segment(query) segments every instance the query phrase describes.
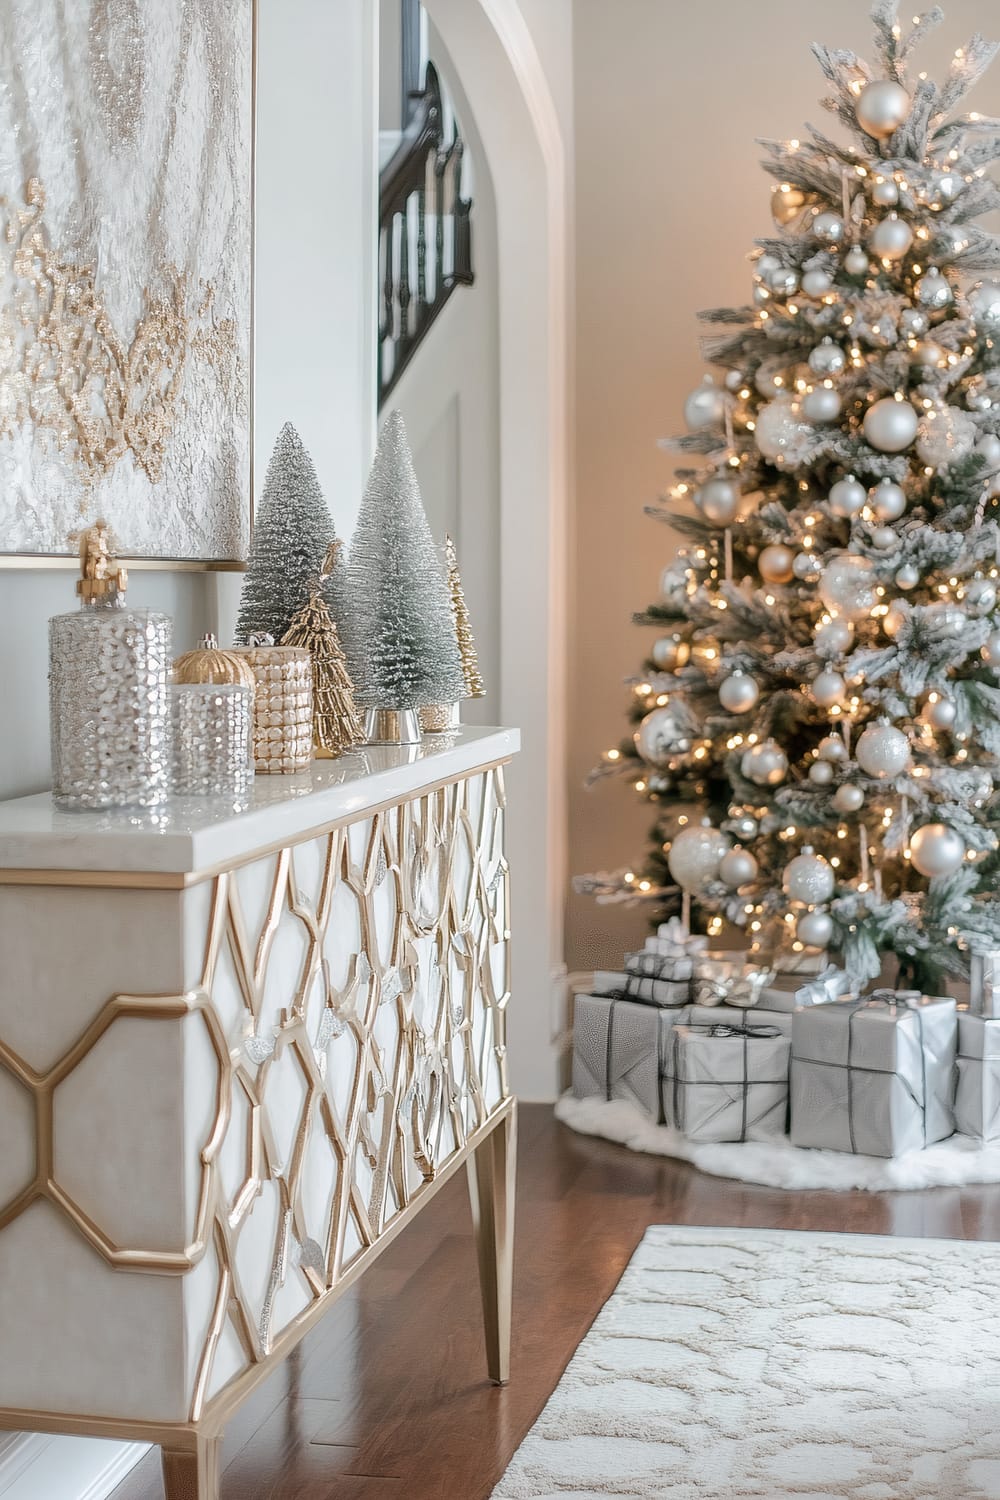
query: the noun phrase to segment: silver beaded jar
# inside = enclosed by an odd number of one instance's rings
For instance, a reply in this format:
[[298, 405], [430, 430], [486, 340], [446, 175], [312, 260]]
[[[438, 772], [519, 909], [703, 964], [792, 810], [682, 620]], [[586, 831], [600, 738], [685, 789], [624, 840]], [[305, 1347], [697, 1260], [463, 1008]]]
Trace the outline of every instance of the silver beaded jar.
[[113, 603], [95, 603], [74, 612], [54, 617], [49, 621], [51, 746], [54, 802], [64, 810], [85, 810], [123, 807], [148, 808], [160, 805], [168, 798], [170, 771], [170, 729], [167, 685], [171, 654], [171, 621], [167, 615], [149, 610], [116, 607]]
[[312, 674], [310, 653], [302, 648], [269, 645], [234, 648], [238, 654], [245, 655], [254, 673], [255, 689], [253, 742], [254, 765], [257, 772], [267, 774], [292, 774], [309, 768], [312, 758]]
[[173, 735], [172, 788], [175, 795], [223, 799], [236, 805], [245, 805], [248, 799], [252, 775], [251, 742], [253, 691], [244, 685], [185, 683], [170, 687]]

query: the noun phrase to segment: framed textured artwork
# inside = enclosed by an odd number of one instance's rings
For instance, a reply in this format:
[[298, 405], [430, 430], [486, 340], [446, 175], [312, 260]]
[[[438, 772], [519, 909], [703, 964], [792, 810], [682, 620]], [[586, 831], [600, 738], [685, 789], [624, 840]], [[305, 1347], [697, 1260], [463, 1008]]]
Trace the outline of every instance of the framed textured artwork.
[[101, 516], [108, 519], [119, 557], [197, 566], [239, 566], [247, 555], [250, 526], [254, 53], [254, 0], [2, 0], [0, 62], [0, 564], [51, 563], [76, 555], [75, 534]]

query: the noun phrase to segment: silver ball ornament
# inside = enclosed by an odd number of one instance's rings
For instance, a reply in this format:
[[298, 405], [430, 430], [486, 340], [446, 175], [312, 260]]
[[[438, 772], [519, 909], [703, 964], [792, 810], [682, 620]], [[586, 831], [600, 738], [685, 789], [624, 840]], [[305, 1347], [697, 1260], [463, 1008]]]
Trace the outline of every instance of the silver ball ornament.
[[703, 382], [690, 393], [684, 404], [684, 418], [690, 430], [698, 430], [720, 424], [724, 421], [726, 398], [724, 392], [714, 384], [710, 376], [706, 376]]
[[957, 715], [957, 709], [955, 703], [950, 699], [938, 695], [924, 706], [922, 716], [931, 727], [940, 730], [949, 729], [955, 722]]
[[839, 735], [828, 735], [821, 740], [818, 749], [818, 754], [821, 760], [832, 764], [837, 764], [846, 761], [848, 757], [848, 752], [844, 741]]
[[910, 338], [918, 338], [926, 334], [929, 328], [929, 318], [925, 312], [917, 308], [905, 308], [899, 313], [898, 324], [901, 335]]
[[753, 882], [757, 877], [759, 868], [757, 860], [750, 852], [737, 846], [729, 850], [723, 857], [719, 865], [719, 876], [725, 885], [732, 889], [737, 890]]
[[743, 371], [734, 368], [728, 371], [724, 379], [724, 383], [727, 390], [731, 392], [735, 392], [740, 389], [744, 382]]
[[833, 797], [833, 805], [836, 811], [843, 815], [849, 815], [859, 811], [864, 804], [864, 793], [861, 788], [849, 783], [844, 783], [838, 788]]
[[858, 764], [864, 772], [875, 779], [884, 780], [900, 775], [910, 764], [911, 751], [909, 740], [904, 733], [888, 723], [877, 723], [866, 728], [858, 739], [855, 755]]
[[874, 181], [871, 188], [871, 199], [877, 205], [883, 207], [891, 207], [897, 204], [899, 200], [899, 190], [895, 180], [882, 178]]
[[869, 503], [876, 516], [883, 521], [893, 521], [898, 519], [905, 513], [907, 502], [906, 493], [900, 485], [889, 479], [883, 479], [879, 484], [873, 487], [869, 494]]
[[998, 597], [997, 587], [992, 580], [985, 578], [974, 578], [967, 586], [965, 592], [965, 603], [980, 616], [991, 613], [996, 608]]
[[686, 665], [690, 657], [690, 644], [679, 635], [675, 634], [662, 637], [655, 641], [651, 650], [651, 658], [658, 671], [673, 672]]
[[738, 671], [723, 680], [720, 684], [718, 694], [720, 702], [727, 711], [734, 714], [748, 713], [757, 703], [760, 695], [759, 685], [751, 675]]
[[783, 749], [774, 739], [768, 739], [750, 748], [742, 755], [741, 770], [744, 777], [755, 784], [762, 786], [774, 786], [780, 784], [786, 777], [788, 770], [788, 759]]
[[819, 268], [813, 268], [803, 273], [801, 283], [802, 291], [808, 296], [814, 298], [820, 298], [830, 291], [833, 284], [833, 279], [829, 272]]
[[832, 512], [837, 516], [843, 518], [851, 518], [863, 509], [867, 503], [868, 497], [865, 487], [851, 475], [847, 475], [832, 486], [828, 498], [828, 503]]
[[650, 765], [662, 765], [677, 755], [685, 754], [692, 748], [688, 730], [670, 705], [654, 709], [642, 719], [633, 736], [635, 747], [640, 757]]
[[881, 550], [889, 550], [897, 543], [897, 533], [890, 527], [880, 527], [873, 530], [871, 534], [871, 544]]
[[793, 563], [794, 576], [802, 582], [815, 583], [821, 575], [822, 569], [822, 563], [819, 557], [812, 551], [803, 551], [795, 556]]
[[902, 451], [912, 443], [917, 434], [918, 426], [918, 416], [914, 407], [907, 401], [888, 397], [874, 402], [865, 413], [863, 428], [866, 441], [878, 451], [893, 453]]
[[913, 564], [905, 564], [899, 568], [894, 577], [894, 581], [899, 588], [908, 591], [918, 586], [921, 578], [919, 568]]
[[895, 261], [903, 259], [912, 247], [914, 236], [909, 224], [893, 213], [875, 225], [869, 237], [868, 244], [872, 253], [884, 260]]
[[728, 526], [736, 519], [739, 509], [741, 492], [736, 484], [726, 478], [716, 476], [707, 481], [696, 490], [694, 497], [694, 503], [708, 521], [717, 526]]
[[858, 97], [855, 112], [858, 123], [865, 132], [877, 139], [881, 140], [890, 138], [908, 117], [911, 106], [910, 96], [902, 85], [890, 79], [877, 79], [864, 86]]
[[828, 785], [833, 781], [834, 773], [833, 767], [824, 760], [815, 760], [810, 767], [808, 774], [810, 781], [817, 785]]
[[947, 279], [935, 268], [931, 267], [916, 283], [915, 294], [920, 305], [930, 310], [939, 310], [947, 306], [952, 302], [954, 293]]
[[981, 648], [981, 657], [990, 666], [1000, 668], [1000, 630], [991, 633]]
[[863, 276], [869, 271], [869, 257], [866, 251], [860, 246], [853, 246], [846, 253], [844, 259], [844, 268], [847, 273], [854, 276]]
[[838, 419], [842, 409], [842, 400], [839, 393], [831, 387], [819, 386], [804, 397], [801, 406], [803, 416], [811, 422], [826, 423]]
[[830, 245], [840, 244], [845, 235], [845, 229], [844, 220], [837, 214], [831, 211], [823, 211], [815, 216], [812, 226], [813, 232], [817, 238]]
[[973, 286], [968, 294], [968, 300], [973, 316], [977, 323], [993, 327], [1000, 325], [1000, 284], [993, 281], [983, 281]]
[[799, 288], [799, 274], [793, 269], [778, 265], [775, 269], [769, 271], [766, 276], [766, 282], [771, 291], [779, 295], [788, 296], [793, 295]]
[[840, 373], [846, 366], [846, 356], [842, 348], [828, 337], [809, 352], [808, 361], [810, 369], [817, 375], [828, 376]]
[[681, 889], [693, 894], [699, 893], [719, 878], [719, 867], [730, 846], [730, 840], [717, 829], [707, 825], [693, 825], [683, 829], [673, 838], [667, 860], [670, 873]]
[[820, 672], [814, 680], [811, 686], [811, 695], [813, 699], [819, 706], [829, 708], [841, 703], [845, 694], [846, 686], [843, 676], [837, 671], [827, 668]]
[[751, 814], [738, 814], [723, 825], [725, 830], [735, 836], [738, 840], [745, 841], [755, 838], [759, 831], [758, 821]]
[[870, 613], [876, 604], [874, 568], [870, 560], [860, 555], [849, 553], [842, 553], [833, 557], [825, 564], [819, 584], [819, 596], [828, 609], [852, 621]]
[[944, 171], [932, 173], [932, 184], [933, 194], [937, 201], [943, 204], [952, 203], [958, 198], [964, 189], [965, 183], [961, 175], [954, 171]]
[[915, 831], [910, 838], [911, 863], [919, 873], [931, 879], [952, 874], [962, 866], [966, 852], [965, 842], [955, 830], [941, 823], [924, 825]]
[[816, 854], [807, 846], [786, 868], [783, 874], [782, 883], [785, 893], [790, 899], [812, 906], [819, 905], [829, 900], [835, 890], [835, 877], [833, 869], [825, 858]]
[[780, 543], [767, 546], [760, 552], [757, 563], [761, 576], [767, 583], [780, 584], [788, 582], [794, 575], [794, 564], [795, 554], [790, 547]]
[[832, 938], [834, 929], [832, 918], [824, 911], [813, 911], [802, 914], [798, 919], [796, 925], [796, 939], [807, 947], [821, 949], [826, 948]]
[[850, 621], [839, 616], [817, 626], [814, 637], [815, 649], [819, 655], [828, 658], [845, 653], [852, 644], [854, 636], [854, 627]]

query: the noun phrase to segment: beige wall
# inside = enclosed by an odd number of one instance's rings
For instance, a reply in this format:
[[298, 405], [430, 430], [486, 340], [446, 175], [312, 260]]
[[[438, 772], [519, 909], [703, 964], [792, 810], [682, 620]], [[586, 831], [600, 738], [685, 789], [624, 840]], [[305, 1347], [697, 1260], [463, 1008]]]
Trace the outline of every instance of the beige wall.
[[[651, 633], [630, 625], [630, 614], [656, 597], [658, 574], [675, 547], [666, 529], [641, 514], [670, 481], [671, 460], [654, 446], [658, 436], [681, 429], [680, 404], [702, 373], [694, 314], [701, 307], [745, 301], [748, 293], [747, 255], [754, 236], [770, 232], [769, 181], [759, 169], [754, 136], [799, 136], [807, 119], [828, 130], [832, 118], [817, 106], [824, 80], [808, 49], [814, 39], [866, 53], [870, 35], [867, 0], [701, 0], [575, 0], [577, 259], [577, 399], [575, 621], [570, 710], [570, 852], [573, 871], [614, 868], [641, 854], [650, 810], [630, 789], [608, 782], [588, 793], [579, 785], [600, 751], [616, 743], [623, 732], [627, 693], [620, 680], [637, 667]], [[566, 955], [572, 969], [612, 960], [643, 931], [644, 917], [571, 896]], [[949, 0], [945, 24], [922, 50], [920, 64], [939, 76], [951, 55], [977, 29], [1000, 34], [1000, 18], [990, 0]], [[971, 98], [982, 113], [1000, 114], [1000, 61]]]

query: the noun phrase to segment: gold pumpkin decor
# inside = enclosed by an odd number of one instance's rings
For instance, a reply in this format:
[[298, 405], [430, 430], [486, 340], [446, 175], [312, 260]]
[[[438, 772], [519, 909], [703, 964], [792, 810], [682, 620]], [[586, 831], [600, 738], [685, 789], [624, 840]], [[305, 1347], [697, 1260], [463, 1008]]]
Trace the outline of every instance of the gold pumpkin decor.
[[178, 657], [173, 663], [173, 681], [179, 684], [243, 685], [253, 693], [255, 686], [255, 678], [251, 665], [245, 656], [233, 651], [220, 648], [217, 638], [212, 634], [207, 634], [201, 638], [197, 648]]

